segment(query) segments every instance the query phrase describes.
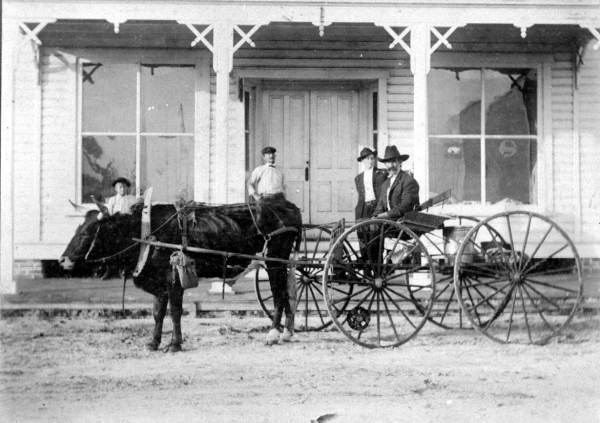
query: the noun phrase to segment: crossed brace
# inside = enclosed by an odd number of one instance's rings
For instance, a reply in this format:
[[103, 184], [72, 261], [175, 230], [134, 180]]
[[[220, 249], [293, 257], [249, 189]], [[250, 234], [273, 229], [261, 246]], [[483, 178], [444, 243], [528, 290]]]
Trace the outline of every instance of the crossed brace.
[[[196, 46], [201, 41], [213, 54], [214, 52], [213, 46], [206, 37], [214, 28], [213, 24], [208, 25], [201, 33], [193, 24], [186, 22], [179, 21], [183, 24], [197, 37], [190, 43], [192, 47]], [[233, 47], [233, 53], [235, 53], [243, 44], [248, 43], [250, 46], [255, 47], [255, 43], [250, 38], [263, 24], [258, 24], [254, 26], [246, 33], [237, 25], [233, 25], [233, 29], [239, 34], [241, 38]]]

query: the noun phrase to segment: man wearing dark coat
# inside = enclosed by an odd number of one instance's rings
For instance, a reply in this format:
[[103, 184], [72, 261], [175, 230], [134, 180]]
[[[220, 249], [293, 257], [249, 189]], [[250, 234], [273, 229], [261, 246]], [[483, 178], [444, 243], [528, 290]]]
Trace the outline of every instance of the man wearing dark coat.
[[[381, 188], [387, 177], [387, 172], [382, 169], [377, 169], [376, 152], [366, 147], [361, 150], [357, 161], [363, 165], [363, 171], [355, 177], [355, 184], [358, 195], [358, 200], [355, 209], [355, 218], [357, 221], [361, 219], [369, 218], [374, 214]], [[365, 260], [373, 260], [377, 247], [376, 243], [371, 243], [372, 236], [367, 229], [358, 232], [359, 242], [361, 257]]]
[[387, 171], [376, 168], [376, 152], [370, 149], [365, 147], [361, 151], [357, 161], [363, 165], [363, 172], [359, 173], [355, 178], [355, 184], [358, 195], [358, 200], [355, 209], [355, 219], [358, 220], [364, 218], [368, 218], [372, 216], [375, 210], [380, 190], [387, 177]]
[[402, 171], [401, 166], [402, 162], [408, 159], [409, 155], [399, 153], [397, 146], [386, 146], [384, 157], [379, 159], [381, 162], [385, 163], [388, 173], [388, 178], [382, 186], [377, 206], [373, 217], [393, 219], [396, 220], [402, 217], [406, 213], [415, 209], [419, 204], [419, 186], [417, 182], [409, 173]]

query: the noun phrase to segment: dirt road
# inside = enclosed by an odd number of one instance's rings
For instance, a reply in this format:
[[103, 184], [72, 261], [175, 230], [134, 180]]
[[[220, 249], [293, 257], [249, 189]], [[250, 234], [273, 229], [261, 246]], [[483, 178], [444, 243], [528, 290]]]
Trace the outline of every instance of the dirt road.
[[500, 345], [470, 331], [445, 331], [429, 325], [411, 342], [394, 350], [368, 350], [355, 346], [338, 332], [331, 330], [318, 333], [298, 334], [292, 344], [267, 347], [262, 345], [267, 321], [256, 317], [184, 318], [184, 353], [147, 352], [143, 346], [150, 337], [152, 319], [106, 319], [89, 317], [40, 319], [32, 316], [0, 321], [2, 363], [0, 369], [0, 421], [85, 422], [300, 422], [323, 421], [340, 422], [600, 422], [600, 318], [577, 318], [566, 333], [546, 346]]

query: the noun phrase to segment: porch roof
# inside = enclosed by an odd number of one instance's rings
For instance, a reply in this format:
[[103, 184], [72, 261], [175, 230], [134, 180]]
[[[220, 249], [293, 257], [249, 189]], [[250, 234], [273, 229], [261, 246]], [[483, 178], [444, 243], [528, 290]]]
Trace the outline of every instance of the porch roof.
[[[324, 28], [323, 37], [319, 36], [319, 29], [311, 23], [293, 23], [275, 22], [261, 27], [251, 38], [256, 45], [254, 49], [246, 43], [234, 57], [293, 58], [311, 57], [310, 52], [328, 50], [334, 54], [350, 50], [361, 51], [366, 61], [377, 52], [386, 52], [393, 57], [406, 55], [399, 45], [390, 50], [389, 45], [392, 39], [382, 27], [367, 23], [334, 23]], [[68, 48], [189, 48], [194, 36], [185, 25], [172, 21], [131, 20], [120, 25], [119, 33], [115, 33], [113, 25], [105, 20], [59, 20], [46, 26], [39, 35], [44, 46]], [[519, 29], [513, 25], [503, 24], [469, 24], [456, 30], [449, 39], [452, 45], [452, 51], [493, 53], [548, 53], [572, 51], [573, 47], [583, 45], [592, 37], [589, 31], [576, 25], [535, 25], [527, 29], [526, 37], [522, 39]], [[441, 45], [438, 51], [448, 51], [448, 47]], [[212, 43], [212, 32], [206, 38]], [[195, 49], [204, 49], [200, 43]], [[28, 24], [32, 29], [36, 24]], [[237, 33], [234, 42], [239, 40]]]

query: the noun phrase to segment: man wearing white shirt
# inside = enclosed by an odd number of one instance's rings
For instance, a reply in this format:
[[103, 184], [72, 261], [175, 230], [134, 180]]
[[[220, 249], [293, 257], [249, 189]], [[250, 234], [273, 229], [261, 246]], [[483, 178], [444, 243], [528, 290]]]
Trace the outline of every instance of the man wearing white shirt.
[[254, 198], [257, 202], [262, 199], [284, 199], [284, 178], [282, 172], [275, 166], [276, 150], [274, 147], [268, 146], [261, 150], [263, 157], [264, 164], [254, 169], [248, 181], [248, 192], [250, 196]]
[[[355, 218], [357, 221], [361, 219], [370, 218], [374, 213], [381, 191], [381, 187], [387, 179], [387, 171], [376, 168], [376, 152], [370, 149], [365, 147], [361, 151], [357, 160], [362, 165], [363, 171], [355, 177], [355, 184], [358, 195], [358, 200], [355, 209]], [[367, 231], [358, 231], [360, 252], [364, 260], [374, 260], [374, 247], [370, 241], [374, 237]]]

